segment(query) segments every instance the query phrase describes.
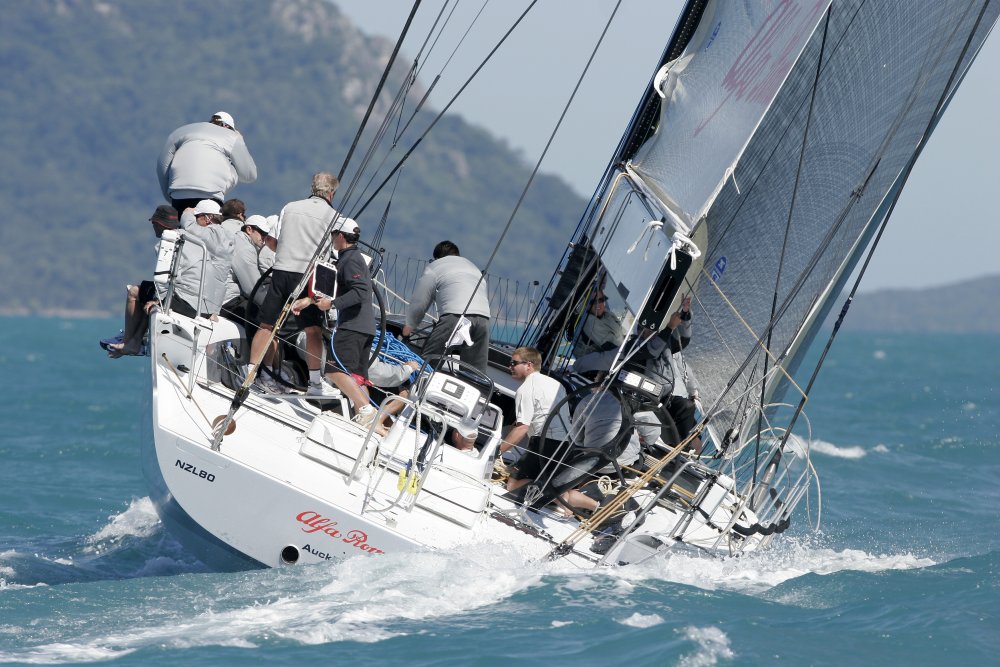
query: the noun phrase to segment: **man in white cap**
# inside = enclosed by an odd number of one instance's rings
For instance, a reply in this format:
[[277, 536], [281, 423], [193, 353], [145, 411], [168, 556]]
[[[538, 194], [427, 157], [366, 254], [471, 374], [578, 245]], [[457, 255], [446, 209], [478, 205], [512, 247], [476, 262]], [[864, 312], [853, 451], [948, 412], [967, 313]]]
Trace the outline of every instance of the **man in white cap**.
[[[234, 241], [232, 268], [233, 277], [243, 297], [248, 299], [261, 276], [274, 265], [275, 253], [266, 245], [266, 240], [272, 230], [272, 224], [269, 219], [259, 215], [251, 215], [246, 220]], [[262, 303], [264, 295], [259, 293], [258, 300]]]
[[180, 212], [195, 206], [200, 200], [211, 199], [222, 205], [228, 193], [238, 182], [251, 183], [257, 179], [257, 169], [241, 134], [235, 127], [235, 122], [229, 113], [219, 110], [209, 121], [184, 125], [170, 134], [157, 163], [157, 175], [163, 196]]
[[350, 399], [354, 409], [354, 421], [363, 426], [369, 426], [378, 412], [370, 403], [365, 387], [369, 384], [369, 357], [376, 330], [374, 311], [372, 304], [373, 288], [367, 263], [356, 245], [360, 237], [360, 228], [353, 219], [340, 216], [332, 230], [332, 247], [337, 253], [337, 282], [335, 298], [312, 298], [299, 300], [293, 307], [293, 313], [313, 302], [322, 311], [337, 309], [337, 325], [331, 345], [333, 355], [326, 357], [326, 376]]
[[[182, 247], [173, 284], [175, 293], [170, 309], [188, 317], [216, 315], [220, 312], [225, 291], [225, 283], [231, 262], [232, 250], [232, 237], [219, 226], [222, 217], [220, 205], [212, 199], [199, 201], [196, 206], [184, 210], [180, 217], [180, 222], [185, 234], [196, 238], [206, 246], [207, 258], [201, 248], [193, 243], [187, 243]], [[206, 283], [201, 285], [202, 261], [209, 262], [204, 272]]]

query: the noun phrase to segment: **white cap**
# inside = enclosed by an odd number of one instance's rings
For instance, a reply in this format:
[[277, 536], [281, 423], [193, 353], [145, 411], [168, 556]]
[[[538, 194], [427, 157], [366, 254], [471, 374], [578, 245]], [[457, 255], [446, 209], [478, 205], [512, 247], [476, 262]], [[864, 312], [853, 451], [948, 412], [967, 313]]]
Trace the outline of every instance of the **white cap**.
[[214, 200], [207, 199], [199, 201], [194, 210], [194, 215], [208, 214], [217, 215], [221, 215], [221, 206]]
[[252, 226], [257, 228], [267, 235], [270, 235], [272, 228], [272, 224], [269, 218], [259, 215], [250, 215], [243, 224]]
[[235, 130], [235, 122], [233, 118], [229, 113], [223, 111], [219, 111], [214, 113], [212, 117], [212, 121], [217, 120], [229, 126]]
[[270, 227], [268, 234], [270, 237], [277, 239], [280, 233], [279, 217], [277, 214], [273, 214], [266, 217]]
[[331, 230], [334, 232], [341, 232], [345, 234], [359, 234], [359, 227], [355, 221], [348, 217], [340, 217]]
[[467, 440], [475, 440], [478, 435], [478, 424], [474, 421], [463, 420], [456, 428], [456, 430], [461, 436]]

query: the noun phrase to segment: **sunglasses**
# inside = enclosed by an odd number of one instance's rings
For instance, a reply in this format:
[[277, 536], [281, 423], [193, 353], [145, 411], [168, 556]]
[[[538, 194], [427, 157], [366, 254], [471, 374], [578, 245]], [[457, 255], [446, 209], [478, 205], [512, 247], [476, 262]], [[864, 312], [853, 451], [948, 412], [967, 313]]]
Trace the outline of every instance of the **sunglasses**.
[[509, 364], [509, 368], [513, 368], [519, 365], [531, 363], [527, 361], [514, 361], [512, 360]]
[[599, 297], [594, 299], [594, 303], [597, 304], [603, 304], [607, 302], [607, 298], [605, 297]]

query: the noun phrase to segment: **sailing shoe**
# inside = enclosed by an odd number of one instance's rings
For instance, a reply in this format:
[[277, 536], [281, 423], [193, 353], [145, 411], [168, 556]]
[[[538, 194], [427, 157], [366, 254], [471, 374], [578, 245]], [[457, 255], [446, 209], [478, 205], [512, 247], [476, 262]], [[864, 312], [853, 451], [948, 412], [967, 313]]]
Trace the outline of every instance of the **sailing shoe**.
[[377, 414], [377, 410], [371, 405], [367, 405], [360, 408], [353, 418], [352, 420], [357, 424], [364, 427], [368, 427], [374, 420]]
[[285, 393], [285, 389], [272, 378], [264, 374], [258, 374], [255, 379], [251, 387], [258, 392], [264, 394], [281, 394]]
[[340, 390], [334, 387], [324, 380], [317, 383], [309, 383], [307, 391], [307, 396], [316, 396], [330, 398], [337, 398], [342, 396]]
[[117, 335], [109, 338], [102, 339], [98, 342], [101, 348], [106, 351], [110, 351], [108, 346], [115, 345], [121, 345], [124, 341], [124, 333], [121, 329]]

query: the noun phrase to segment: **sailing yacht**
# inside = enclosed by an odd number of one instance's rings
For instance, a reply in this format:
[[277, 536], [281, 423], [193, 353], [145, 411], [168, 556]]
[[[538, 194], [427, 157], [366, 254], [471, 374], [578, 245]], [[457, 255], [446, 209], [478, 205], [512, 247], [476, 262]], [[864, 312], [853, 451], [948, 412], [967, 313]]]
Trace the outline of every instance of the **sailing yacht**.
[[[289, 565], [418, 549], [451, 549], [472, 543], [508, 543], [537, 558], [562, 559], [580, 567], [636, 563], [679, 548], [726, 557], [765, 547], [791, 526], [801, 504], [808, 508], [802, 525], [819, 524], [818, 479], [810, 457], [807, 403], [810, 390], [913, 165], [997, 19], [1000, 2], [769, 0], [752, 3], [692, 0], [686, 5], [596, 192], [541, 295], [526, 318], [511, 323], [501, 294], [490, 294], [497, 313], [490, 369], [485, 374], [450, 358], [424, 363], [407, 398], [386, 396], [405, 405], [387, 433], [353, 423], [345, 401], [255, 393], [240, 364], [248, 343], [239, 323], [186, 317], [170, 309], [169, 283], [177, 244], [198, 242], [177, 232], [164, 233], [157, 273], [169, 293], [149, 327], [149, 399], [143, 437], [143, 469], [158, 513], [169, 530], [203, 561], [218, 569]], [[547, 372], [565, 384], [571, 417], [565, 451], [577, 454], [587, 449], [573, 439], [606, 396], [614, 408], [614, 437], [590, 453], [603, 465], [591, 467], [601, 502], [593, 513], [567, 513], [553, 504], [544, 480], [518, 495], [506, 492], [497, 458], [504, 426], [513, 423], [513, 385], [504, 371], [514, 349], [523, 344], [540, 349]], [[662, 330], [688, 294], [697, 329], [680, 364], [698, 382], [697, 425], [681, 442], [646, 441], [639, 462], [616, 461], [661, 389], [631, 363], [653, 332]], [[594, 290], [601, 290], [632, 328], [617, 349], [604, 351], [597, 375], [581, 376], [576, 342]], [[398, 325], [400, 295], [408, 293], [372, 247], [372, 269], [386, 328]], [[475, 450], [454, 448], [450, 432], [475, 426]], [[813, 345], [845, 291], [843, 306], [819, 355]], [[561, 466], [578, 465], [583, 457], [570, 455]]]

